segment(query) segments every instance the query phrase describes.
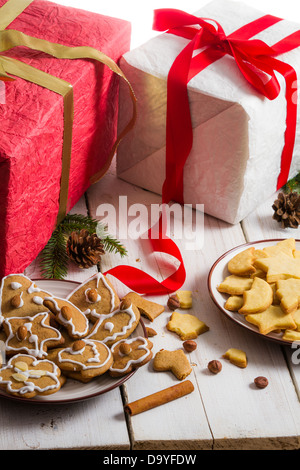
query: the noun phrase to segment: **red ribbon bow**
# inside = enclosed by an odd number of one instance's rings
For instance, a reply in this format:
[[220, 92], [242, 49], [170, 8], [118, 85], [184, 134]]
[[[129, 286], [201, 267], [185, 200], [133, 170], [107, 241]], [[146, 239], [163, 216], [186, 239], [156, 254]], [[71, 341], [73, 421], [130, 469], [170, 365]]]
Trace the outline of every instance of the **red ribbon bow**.
[[[287, 182], [293, 152], [296, 128], [297, 106], [297, 76], [294, 68], [274, 57], [280, 54], [292, 50], [300, 45], [300, 31], [296, 32], [271, 47], [259, 39], [249, 39], [282, 19], [270, 15], [266, 15], [240, 28], [233, 33], [227, 36], [219, 23], [212, 19], [200, 18], [182, 11], [173, 9], [160, 9], [154, 11], [154, 18], [153, 29], [177, 35], [190, 40], [175, 60], [169, 72], [167, 87], [167, 123], [166, 146], [166, 177], [163, 188], [163, 200], [167, 202], [173, 200], [183, 203], [183, 174], [184, 166], [192, 147], [193, 137], [187, 89], [188, 82], [197, 74], [206, 67], [227, 54], [232, 56], [244, 77], [257, 91], [270, 100], [275, 99], [280, 92], [280, 86], [275, 71], [279, 72], [285, 78], [286, 84], [287, 116], [286, 124], [285, 143], [281, 160], [281, 170], [278, 178], [277, 189]], [[200, 48], [205, 49], [195, 55], [195, 51]]]

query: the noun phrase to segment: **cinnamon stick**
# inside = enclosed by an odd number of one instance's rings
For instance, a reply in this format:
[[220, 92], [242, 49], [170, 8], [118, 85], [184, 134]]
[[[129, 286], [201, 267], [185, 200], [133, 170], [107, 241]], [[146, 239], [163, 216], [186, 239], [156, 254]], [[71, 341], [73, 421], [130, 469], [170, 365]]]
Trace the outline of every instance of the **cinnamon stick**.
[[194, 389], [192, 382], [188, 380], [186, 380], [175, 385], [137, 400], [124, 406], [124, 410], [131, 416], [135, 415], [148, 410], [159, 406], [191, 393]]

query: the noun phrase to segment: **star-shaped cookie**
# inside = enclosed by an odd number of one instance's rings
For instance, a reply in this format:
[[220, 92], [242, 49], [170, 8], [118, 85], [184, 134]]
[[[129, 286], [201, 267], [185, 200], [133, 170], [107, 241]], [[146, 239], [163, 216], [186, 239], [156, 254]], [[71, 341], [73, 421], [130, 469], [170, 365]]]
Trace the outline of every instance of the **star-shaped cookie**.
[[275, 330], [282, 330], [289, 329], [291, 330], [296, 329], [297, 326], [291, 314], [287, 314], [282, 310], [280, 306], [276, 305], [272, 305], [262, 313], [256, 313], [247, 315], [245, 318], [249, 323], [256, 325], [259, 329], [260, 333], [265, 335]]

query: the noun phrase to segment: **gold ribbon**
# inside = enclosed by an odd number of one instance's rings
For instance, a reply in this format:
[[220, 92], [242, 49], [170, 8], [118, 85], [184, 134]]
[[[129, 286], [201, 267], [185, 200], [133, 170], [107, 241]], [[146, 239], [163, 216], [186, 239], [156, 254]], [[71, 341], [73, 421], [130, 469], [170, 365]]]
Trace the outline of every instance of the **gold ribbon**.
[[70, 47], [29, 36], [19, 31], [4, 29], [34, 0], [8, 0], [0, 9], [0, 80], [7, 81], [15, 79], [8, 74], [13, 75], [48, 89], [62, 96], [64, 108], [64, 124], [62, 158], [62, 167], [59, 202], [59, 208], [57, 218], [57, 224], [61, 222], [67, 213], [67, 209], [72, 142], [73, 112], [74, 108], [73, 89], [72, 85], [66, 81], [39, 70], [16, 59], [1, 55], [1, 52], [7, 51], [15, 47], [22, 46], [48, 54], [58, 59], [91, 59], [102, 63], [107, 66], [127, 83], [133, 103], [133, 114], [130, 121], [118, 137], [112, 148], [110, 154], [101, 170], [90, 179], [91, 185], [100, 180], [107, 171], [117, 148], [121, 140], [134, 126], [136, 119], [136, 98], [131, 85], [122, 71], [112, 59], [95, 48], [83, 46], [79, 47]]

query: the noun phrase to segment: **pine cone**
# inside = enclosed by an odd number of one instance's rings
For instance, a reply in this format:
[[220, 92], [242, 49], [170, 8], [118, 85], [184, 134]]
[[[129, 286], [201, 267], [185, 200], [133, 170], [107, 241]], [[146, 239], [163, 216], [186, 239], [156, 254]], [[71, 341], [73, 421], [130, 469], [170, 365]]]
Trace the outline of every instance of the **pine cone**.
[[275, 211], [272, 218], [281, 223], [281, 226], [284, 228], [290, 227], [291, 228], [297, 228], [300, 223], [300, 195], [296, 192], [286, 193], [280, 192], [277, 198], [274, 202], [272, 206], [273, 210]]
[[95, 265], [99, 262], [101, 257], [105, 252], [101, 239], [95, 234], [90, 234], [87, 229], [83, 229], [78, 232], [72, 232], [69, 237], [67, 241], [66, 252], [70, 259], [74, 262], [81, 268], [88, 268]]

